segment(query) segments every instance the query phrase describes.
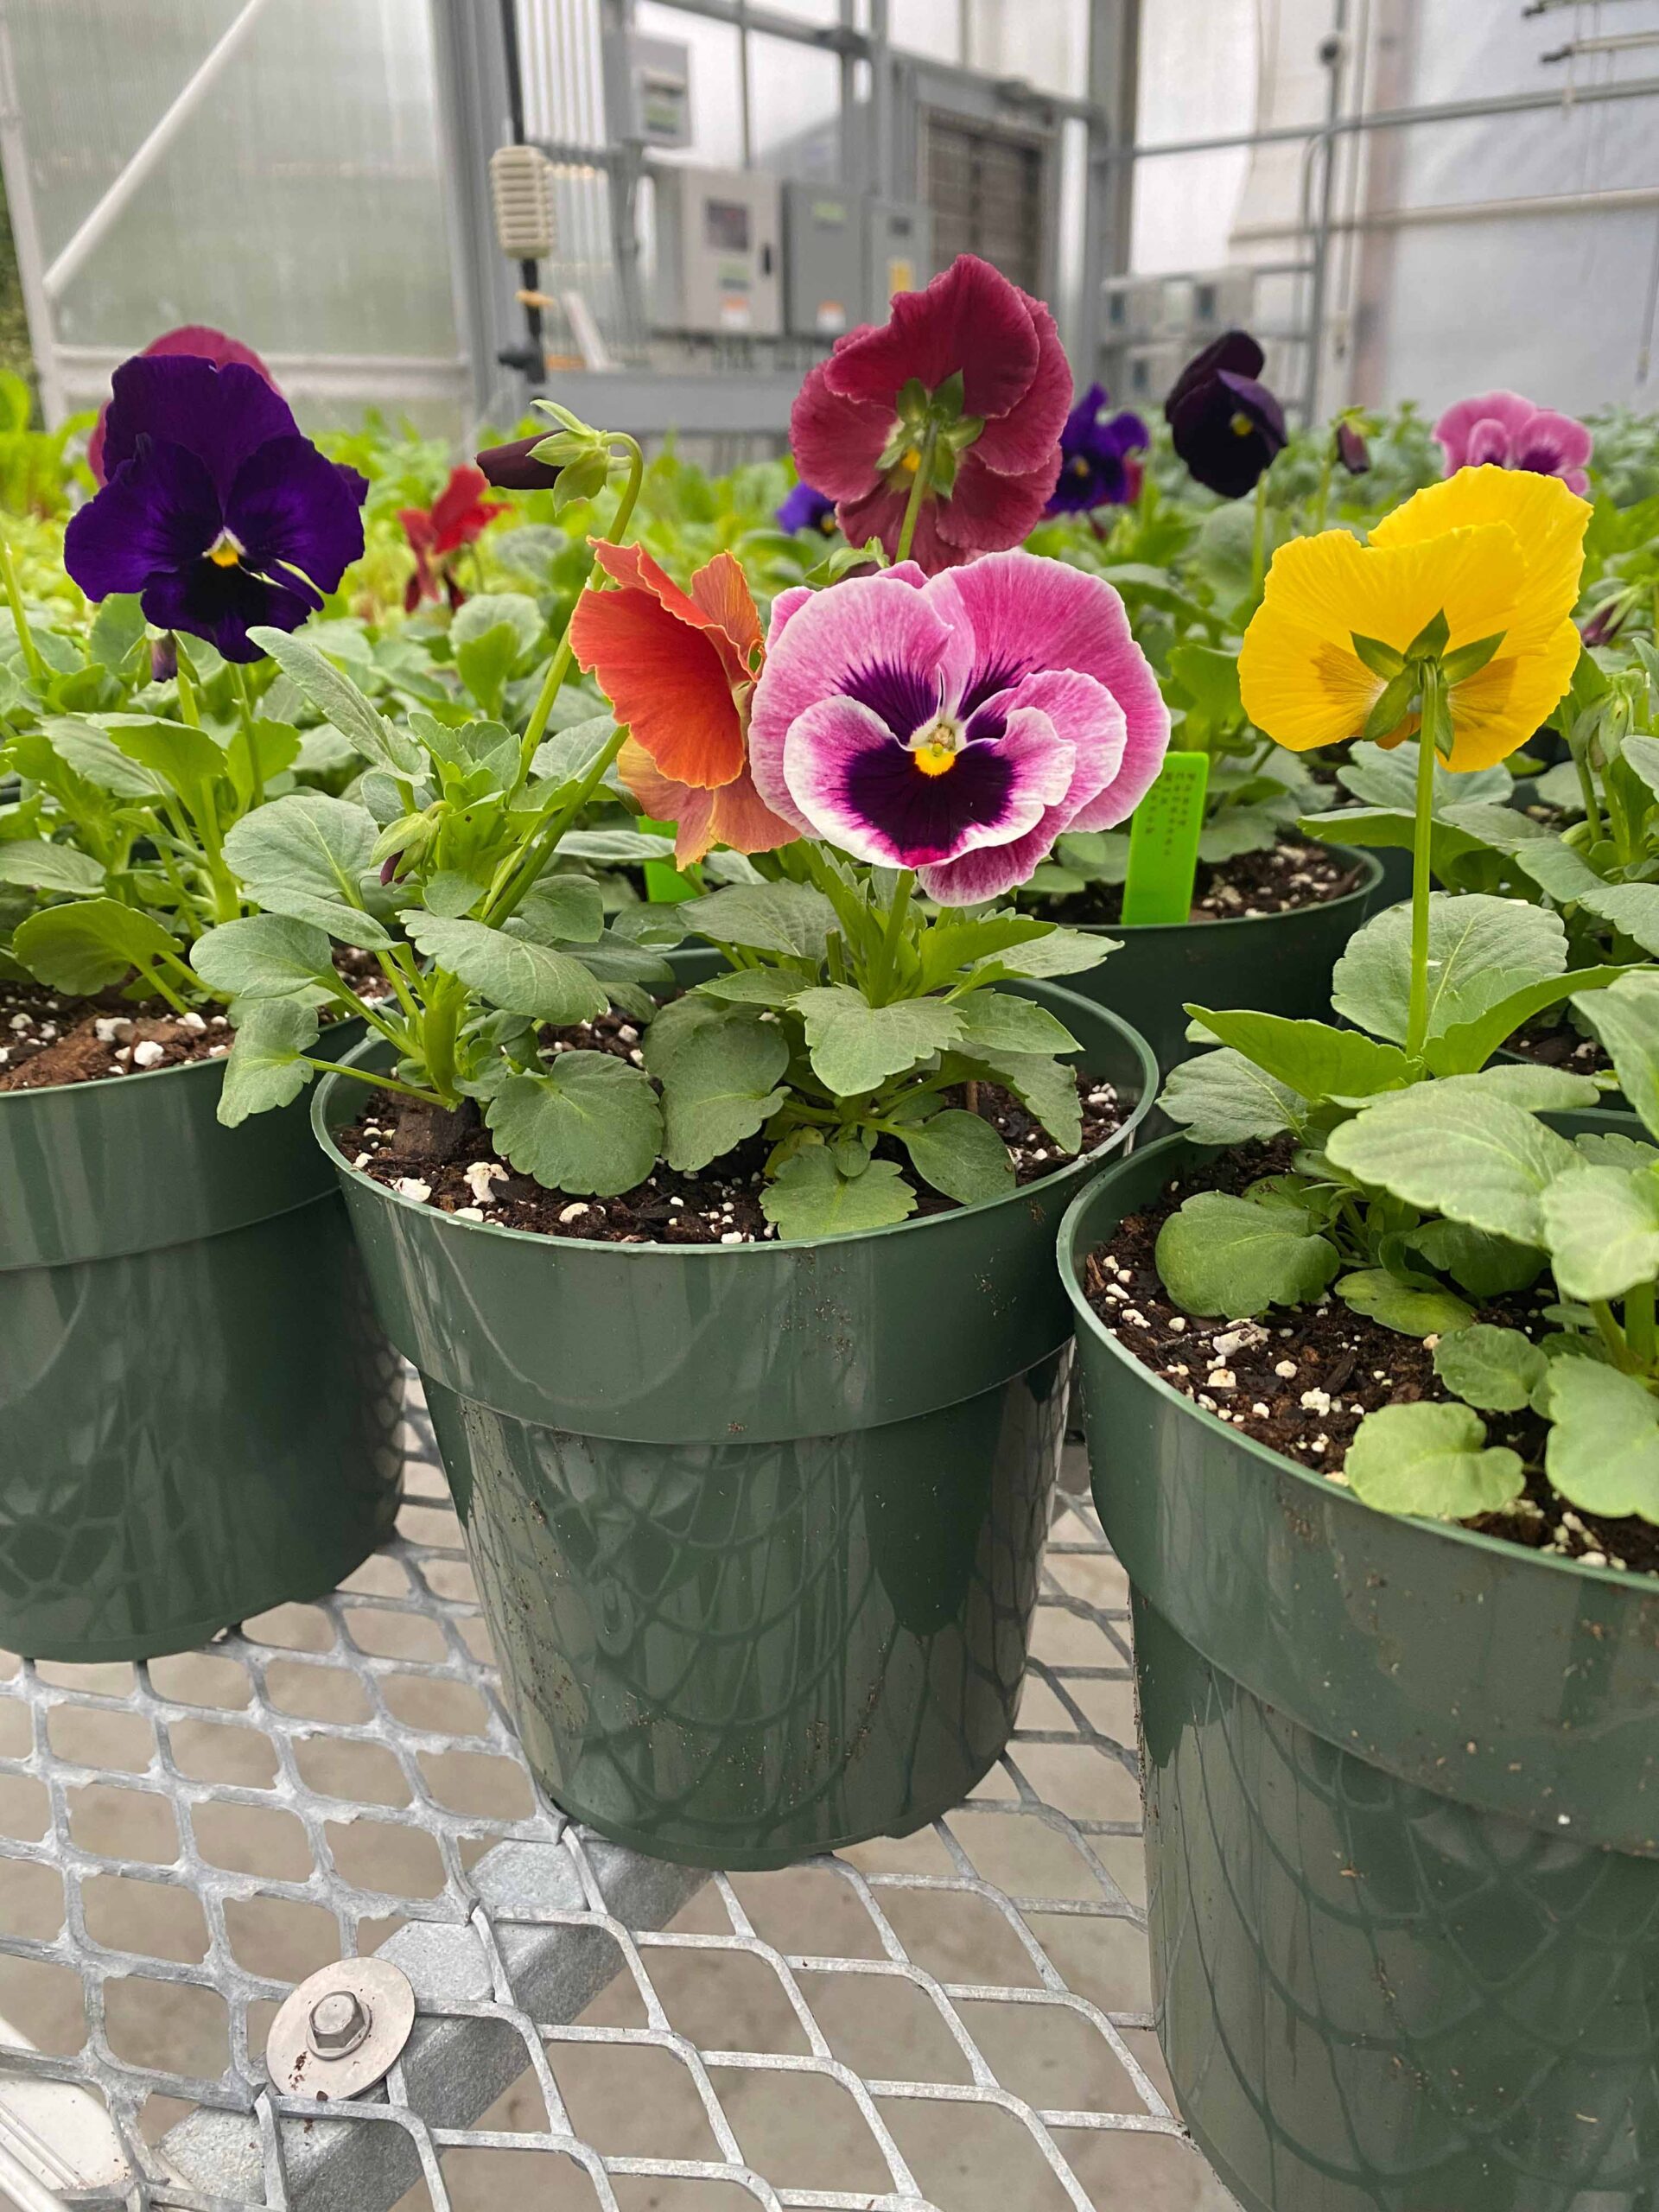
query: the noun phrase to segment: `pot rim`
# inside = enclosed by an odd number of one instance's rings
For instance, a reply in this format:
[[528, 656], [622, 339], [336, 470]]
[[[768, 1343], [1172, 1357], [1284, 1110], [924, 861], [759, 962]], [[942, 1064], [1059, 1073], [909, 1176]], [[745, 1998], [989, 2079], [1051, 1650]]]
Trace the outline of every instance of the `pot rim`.
[[[1328, 1509], [1412, 1526], [1427, 1538], [1439, 1538], [1521, 1567], [1528, 1567], [1597, 1581], [1650, 1599], [1659, 1592], [1659, 1575], [1599, 1567], [1540, 1551], [1453, 1523], [1418, 1516], [1386, 1514], [1359, 1498], [1346, 1486], [1319, 1475], [1189, 1399], [1125, 1349], [1104, 1327], [1082, 1290], [1080, 1244], [1084, 1217], [1122, 1162], [1112, 1161], [1093, 1178], [1069, 1205], [1058, 1231], [1056, 1256], [1062, 1283], [1077, 1318], [1079, 1334], [1084, 1331], [1154, 1393], [1281, 1479], [1290, 1477]], [[1135, 1154], [1137, 1165], [1173, 1153], [1193, 1141], [1178, 1129]]]
[[[222, 1077], [229, 1053], [81, 1081], [28, 1086], [22, 1089], [0, 1090], [0, 1111], [5, 1110], [10, 1101], [59, 1096], [69, 1092], [99, 1092], [105, 1090], [123, 1089], [136, 1084], [213, 1071]], [[325, 1027], [324, 1035], [359, 1023], [361, 1017], [347, 1014]], [[234, 1028], [227, 1028], [227, 1035], [234, 1039]]]
[[1384, 871], [1370, 849], [1355, 848], [1325, 840], [1308, 840], [1323, 845], [1327, 851], [1342, 854], [1363, 865], [1363, 880], [1352, 889], [1337, 898], [1273, 913], [1217, 917], [1197, 924], [1190, 919], [1175, 923], [1071, 922], [1064, 925], [1085, 932], [1116, 938], [1120, 933], [1148, 938], [1164, 931], [1173, 935], [1197, 930], [1258, 928], [1276, 924], [1288, 924], [1312, 916], [1338, 912], [1354, 902], [1368, 899], [1382, 884]]
[[[309, 1109], [313, 1135], [339, 1176], [361, 1185], [383, 1202], [408, 1206], [425, 1218], [458, 1232], [478, 1233], [556, 1249], [569, 1246], [608, 1251], [627, 1260], [741, 1262], [787, 1250], [831, 1245], [849, 1248], [1026, 1203], [1061, 1179], [1105, 1160], [1130, 1141], [1154, 1109], [1161, 1079], [1151, 1048], [1139, 1031], [1109, 1009], [1045, 981], [1043, 995], [1061, 1000], [1061, 1016], [1103, 1022], [1128, 1048], [1141, 1067], [1141, 1090], [1132, 1111], [1104, 1142], [1065, 1161], [1048, 1173], [997, 1198], [836, 1237], [769, 1238], [742, 1245], [614, 1244], [465, 1219], [404, 1198], [353, 1165], [336, 1144], [327, 1111], [336, 1085], [346, 1079], [337, 1071], [317, 1076]], [[372, 1034], [343, 1059], [355, 1060], [385, 1041]]]

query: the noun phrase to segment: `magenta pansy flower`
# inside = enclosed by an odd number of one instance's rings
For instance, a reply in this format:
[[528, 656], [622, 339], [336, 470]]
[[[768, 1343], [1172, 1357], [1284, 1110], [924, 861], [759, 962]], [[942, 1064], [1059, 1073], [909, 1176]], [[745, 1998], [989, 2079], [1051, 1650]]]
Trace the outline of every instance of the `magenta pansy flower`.
[[1015, 550], [929, 578], [912, 562], [817, 593], [801, 586], [783, 593], [773, 605], [765, 668], [753, 697], [750, 770], [765, 804], [804, 834], [822, 836], [860, 861], [916, 870], [922, 891], [945, 905], [976, 905], [1024, 882], [1064, 830], [1105, 829], [1125, 819], [1157, 776], [1168, 743], [1169, 717], [1150, 665], [1132, 638], [1121, 598], [1105, 581]]
[[842, 533], [855, 545], [876, 537], [894, 555], [925, 439], [933, 436], [929, 490], [919, 513], [911, 555], [928, 575], [963, 563], [976, 554], [1017, 546], [1041, 518], [1059, 473], [1059, 438], [1072, 397], [1070, 369], [1050, 311], [976, 256], [963, 255], [922, 291], [895, 295], [887, 324], [860, 327], [838, 338], [829, 359], [809, 372], [791, 410], [791, 441], [800, 476], [835, 501]]
[[1540, 407], [1512, 391], [1499, 391], [1463, 400], [1446, 410], [1435, 426], [1434, 435], [1443, 449], [1447, 476], [1464, 467], [1489, 464], [1562, 478], [1572, 492], [1585, 497], [1589, 488], [1586, 468], [1594, 445], [1591, 430], [1573, 417]]

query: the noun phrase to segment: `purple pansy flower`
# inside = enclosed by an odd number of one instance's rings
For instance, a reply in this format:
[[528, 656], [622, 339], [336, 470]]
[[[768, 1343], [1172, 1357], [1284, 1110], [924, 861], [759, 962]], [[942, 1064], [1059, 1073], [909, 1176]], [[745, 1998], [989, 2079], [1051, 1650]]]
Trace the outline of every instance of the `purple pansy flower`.
[[1442, 447], [1448, 476], [1463, 467], [1491, 464], [1560, 478], [1580, 498], [1588, 494], [1586, 467], [1594, 444], [1591, 431], [1575, 418], [1540, 407], [1510, 391], [1499, 391], [1465, 399], [1447, 409], [1435, 426], [1434, 435]]
[[261, 658], [247, 632], [257, 625], [296, 630], [316, 610], [365, 546], [360, 510], [368, 484], [356, 471], [331, 462], [300, 433], [288, 404], [254, 369], [188, 356], [138, 356], [116, 371], [105, 430], [105, 486], [69, 521], [65, 541], [65, 565], [89, 599], [138, 592], [149, 622], [208, 639], [229, 659], [245, 663]]
[[1260, 378], [1265, 359], [1260, 344], [1245, 332], [1231, 329], [1216, 339], [1185, 365], [1166, 397], [1164, 410], [1176, 452], [1197, 481], [1225, 499], [1239, 499], [1251, 492], [1288, 439], [1282, 410], [1275, 396]]
[[791, 533], [810, 530], [826, 536], [833, 533], [836, 526], [836, 503], [804, 480], [795, 485], [776, 512], [775, 520], [780, 529]]
[[916, 869], [922, 890], [944, 905], [977, 904], [1026, 880], [1063, 830], [1106, 828], [1126, 818], [1157, 775], [1168, 742], [1169, 717], [1151, 668], [1132, 638], [1121, 598], [1103, 580], [1019, 550], [992, 554], [928, 580], [913, 562], [844, 582], [829, 593], [791, 588], [774, 602], [765, 668], [753, 696], [750, 730], [751, 774], [767, 807], [804, 834], [822, 836], [861, 861]]
[[1059, 477], [1045, 512], [1050, 514], [1088, 512], [1104, 505], [1128, 504], [1139, 495], [1141, 466], [1128, 456], [1150, 446], [1150, 432], [1142, 418], [1128, 410], [1109, 414], [1109, 396], [1099, 383], [1092, 385], [1068, 416], [1060, 433], [1062, 461]]

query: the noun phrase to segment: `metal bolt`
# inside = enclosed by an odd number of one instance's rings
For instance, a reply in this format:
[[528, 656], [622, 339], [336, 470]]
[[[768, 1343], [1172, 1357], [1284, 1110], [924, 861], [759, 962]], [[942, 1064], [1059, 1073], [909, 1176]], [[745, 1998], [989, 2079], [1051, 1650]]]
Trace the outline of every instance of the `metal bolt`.
[[342, 2058], [359, 2047], [368, 2035], [372, 2024], [371, 2013], [362, 2000], [351, 1991], [335, 1991], [322, 1997], [311, 2007], [308, 2039], [315, 2054], [322, 2058]]

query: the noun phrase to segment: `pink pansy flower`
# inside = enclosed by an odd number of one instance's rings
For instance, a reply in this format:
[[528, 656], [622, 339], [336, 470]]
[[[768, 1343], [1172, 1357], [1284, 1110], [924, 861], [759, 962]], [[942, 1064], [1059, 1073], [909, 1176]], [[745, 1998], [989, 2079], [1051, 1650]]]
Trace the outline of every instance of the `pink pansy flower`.
[[750, 734], [752, 777], [767, 807], [804, 834], [821, 836], [860, 861], [914, 869], [923, 892], [945, 905], [971, 905], [999, 895], [1027, 879], [1064, 830], [1105, 829], [1125, 819], [1157, 776], [1169, 739], [1169, 715], [1116, 591], [1101, 579], [1016, 550], [927, 579], [912, 562], [817, 593], [799, 586], [781, 594], [772, 608], [766, 665], [753, 696]]
[[887, 325], [861, 327], [837, 339], [829, 359], [809, 372], [791, 410], [791, 442], [801, 478], [835, 501], [842, 531], [854, 545], [876, 537], [893, 556], [925, 439], [931, 437], [929, 487], [919, 512], [911, 555], [929, 575], [1020, 542], [1040, 519], [1059, 474], [1059, 437], [1072, 401], [1070, 370], [1050, 311], [976, 257], [963, 255], [922, 291], [896, 295]]
[[1580, 498], [1588, 494], [1586, 467], [1592, 448], [1592, 435], [1583, 423], [1566, 415], [1541, 408], [1513, 391], [1499, 391], [1463, 400], [1449, 408], [1436, 424], [1434, 435], [1443, 448], [1448, 477], [1462, 467], [1490, 464], [1560, 478]]

